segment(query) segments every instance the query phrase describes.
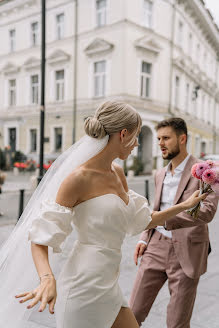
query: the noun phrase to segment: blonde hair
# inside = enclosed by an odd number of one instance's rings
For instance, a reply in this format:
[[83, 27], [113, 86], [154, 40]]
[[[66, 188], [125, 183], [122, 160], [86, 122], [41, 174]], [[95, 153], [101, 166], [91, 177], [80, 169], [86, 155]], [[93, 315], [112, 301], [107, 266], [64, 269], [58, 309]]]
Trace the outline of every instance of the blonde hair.
[[137, 134], [141, 130], [142, 121], [140, 116], [138, 112], [130, 105], [126, 103], [118, 101], [106, 101], [97, 109], [93, 117], [89, 117], [85, 120], [84, 127], [86, 134], [94, 138], [100, 139], [107, 135], [110, 135], [122, 131], [120, 130], [127, 129], [131, 133], [133, 132]]

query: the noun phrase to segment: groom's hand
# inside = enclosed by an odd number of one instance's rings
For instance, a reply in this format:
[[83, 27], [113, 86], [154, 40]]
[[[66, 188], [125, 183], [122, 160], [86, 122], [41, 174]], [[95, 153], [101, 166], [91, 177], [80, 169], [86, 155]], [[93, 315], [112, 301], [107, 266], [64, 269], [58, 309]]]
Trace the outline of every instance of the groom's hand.
[[145, 251], [147, 247], [147, 245], [142, 242], [138, 242], [135, 249], [134, 256], [134, 261], [137, 266], [138, 264], [138, 257], [141, 257]]

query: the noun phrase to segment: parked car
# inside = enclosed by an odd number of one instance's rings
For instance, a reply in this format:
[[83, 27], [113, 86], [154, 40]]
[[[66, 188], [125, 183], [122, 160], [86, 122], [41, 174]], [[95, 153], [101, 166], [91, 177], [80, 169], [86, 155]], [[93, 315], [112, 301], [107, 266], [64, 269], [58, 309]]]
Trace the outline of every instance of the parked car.
[[209, 155], [205, 155], [202, 159], [204, 160], [208, 160], [219, 161], [219, 154], [207, 154]]

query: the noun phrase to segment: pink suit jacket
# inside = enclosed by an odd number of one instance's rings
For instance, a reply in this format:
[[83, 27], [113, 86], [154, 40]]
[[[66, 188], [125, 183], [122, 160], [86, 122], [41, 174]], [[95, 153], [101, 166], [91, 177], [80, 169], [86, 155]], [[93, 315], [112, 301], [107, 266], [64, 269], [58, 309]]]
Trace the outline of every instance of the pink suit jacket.
[[[210, 193], [204, 201], [204, 206], [200, 209], [199, 217], [195, 220], [188, 214], [185, 211], [166, 221], [166, 229], [172, 231], [172, 238], [174, 247], [177, 257], [184, 272], [190, 278], [194, 279], [205, 273], [207, 269], [207, 262], [209, 246], [209, 239], [208, 224], [213, 218], [217, 209], [217, 205], [218, 201], [214, 193]], [[199, 189], [199, 181], [191, 176], [191, 169], [194, 163], [201, 162], [191, 155], [182, 174], [180, 182], [175, 196], [174, 203], [175, 204], [179, 203], [187, 199], [194, 191]], [[165, 179], [166, 167], [156, 173], [155, 180], [155, 192], [154, 211], [159, 211], [164, 177]], [[141, 236], [141, 239], [149, 243], [154, 230], [150, 229], [143, 232]]]

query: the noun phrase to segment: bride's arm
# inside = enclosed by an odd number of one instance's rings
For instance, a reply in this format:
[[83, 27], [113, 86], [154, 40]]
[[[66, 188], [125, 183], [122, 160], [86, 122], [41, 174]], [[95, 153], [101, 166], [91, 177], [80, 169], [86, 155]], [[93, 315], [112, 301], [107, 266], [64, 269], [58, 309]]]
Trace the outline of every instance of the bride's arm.
[[[39, 276], [40, 282], [39, 286], [35, 289], [15, 296], [20, 299], [20, 303], [23, 303], [27, 301], [32, 300], [28, 305], [27, 308], [31, 308], [35, 306], [38, 302], [42, 302], [39, 308], [39, 312], [42, 312], [46, 308], [47, 302], [49, 305], [49, 310], [52, 315], [54, 312], [54, 307], [56, 300], [56, 282], [49, 263], [48, 250], [48, 246], [44, 245], [41, 245], [36, 242], [31, 242], [31, 248], [33, 260], [37, 271]], [[83, 187], [83, 179], [77, 171], [66, 178], [61, 185], [58, 191], [56, 198], [56, 203], [62, 206], [72, 208], [77, 202], [80, 195], [80, 191]]]
[[207, 197], [207, 194], [202, 194], [204, 195], [199, 196], [199, 190], [197, 190], [185, 201], [175, 205], [165, 210], [161, 211], [156, 211], [152, 213], [151, 218], [152, 216], [152, 220], [150, 223], [147, 227], [147, 229], [150, 229], [155, 227], [159, 225], [164, 225], [166, 221], [183, 211], [191, 208]]

